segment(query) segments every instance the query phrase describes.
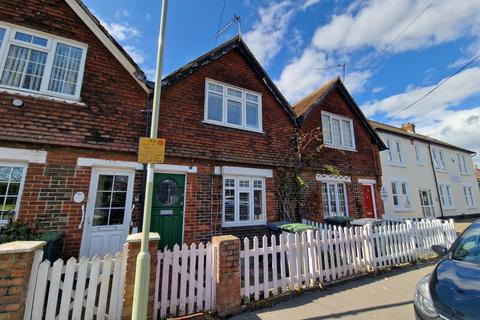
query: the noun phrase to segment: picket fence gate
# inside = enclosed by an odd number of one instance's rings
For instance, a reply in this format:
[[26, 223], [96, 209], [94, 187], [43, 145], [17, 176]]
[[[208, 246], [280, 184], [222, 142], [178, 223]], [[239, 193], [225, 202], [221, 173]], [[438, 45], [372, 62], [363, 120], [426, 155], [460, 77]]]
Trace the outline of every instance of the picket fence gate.
[[120, 319], [122, 313], [124, 284], [126, 269], [126, 248], [114, 256], [109, 254], [102, 257], [96, 256], [91, 260], [87, 257], [83, 257], [78, 261], [72, 257], [66, 263], [60, 258], [52, 264], [49, 260], [42, 261], [44, 251], [40, 250], [35, 251], [29, 282], [26, 305], [24, 315], [24, 320], [57, 319], [63, 320], [70, 319]]
[[176, 244], [171, 251], [167, 247], [162, 251], [158, 251], [158, 259], [156, 271], [156, 284], [154, 300], [154, 320], [158, 317], [164, 319], [170, 316], [182, 316], [196, 312], [209, 311], [214, 311], [216, 302], [215, 259], [215, 248], [210, 242], [205, 245], [201, 242], [199, 245], [193, 244], [189, 246], [185, 243], [181, 248]]

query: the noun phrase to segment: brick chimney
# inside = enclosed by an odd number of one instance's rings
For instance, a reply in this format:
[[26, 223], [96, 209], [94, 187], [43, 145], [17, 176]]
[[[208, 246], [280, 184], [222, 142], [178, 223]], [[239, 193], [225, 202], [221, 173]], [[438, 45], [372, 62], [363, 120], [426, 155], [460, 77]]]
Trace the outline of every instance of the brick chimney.
[[416, 133], [415, 130], [415, 124], [408, 122], [410, 123], [406, 123], [401, 126], [401, 130], [402, 129], [406, 131], [412, 133]]

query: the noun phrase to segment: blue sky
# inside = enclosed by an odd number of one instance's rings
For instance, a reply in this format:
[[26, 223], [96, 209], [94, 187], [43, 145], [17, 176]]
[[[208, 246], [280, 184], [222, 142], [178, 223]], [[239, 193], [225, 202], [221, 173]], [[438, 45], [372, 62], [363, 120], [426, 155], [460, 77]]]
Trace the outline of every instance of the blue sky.
[[[164, 69], [164, 75], [171, 72], [236, 34], [238, 28], [234, 27], [216, 40], [213, 34], [235, 14], [241, 17], [242, 36], [287, 99], [293, 103], [336, 75], [341, 75], [341, 69], [329, 67], [346, 63], [346, 86], [369, 118], [396, 125], [409, 121], [417, 124], [417, 131], [480, 153], [480, 59], [452, 78], [436, 91], [410, 109], [389, 120], [391, 116], [428, 91], [480, 52], [480, 0], [453, 1], [445, 0], [415, 0], [330, 1], [326, 0], [226, 0], [222, 21], [220, 17], [224, 0], [174, 0], [169, 2]], [[134, 1], [129, 0], [84, 0], [87, 5], [151, 78], [154, 73], [161, 1], [153, 0]], [[390, 42], [429, 5], [430, 6], [402, 36]], [[480, 165], [480, 156], [474, 159]]]

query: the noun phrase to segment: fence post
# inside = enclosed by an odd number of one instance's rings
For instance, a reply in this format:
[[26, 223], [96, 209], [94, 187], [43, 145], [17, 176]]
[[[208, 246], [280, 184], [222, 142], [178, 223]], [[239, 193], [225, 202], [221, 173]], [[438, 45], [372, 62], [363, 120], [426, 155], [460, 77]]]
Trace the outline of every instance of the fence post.
[[411, 221], [413, 220], [407, 219], [409, 220], [406, 220], [407, 233], [409, 234], [411, 250], [411, 254], [410, 254], [413, 259], [413, 261], [417, 261], [418, 259], [416, 244], [416, 235], [415, 224]]
[[372, 230], [372, 225], [370, 224], [366, 224], [363, 226], [364, 242], [364, 250], [366, 257], [367, 267], [367, 271], [376, 271], [375, 250], [374, 236]]
[[0, 245], [0, 319], [23, 319], [25, 309], [33, 260], [37, 249], [42, 249], [46, 243], [45, 241], [16, 241]]
[[[136, 267], [136, 257], [140, 251], [141, 237], [141, 233], [132, 234], [127, 237], [127, 258], [126, 273], [124, 285], [125, 286], [123, 299], [124, 299], [122, 314], [122, 319], [126, 320], [131, 319], [132, 315], [133, 297], [135, 277]], [[159, 234], [150, 232], [149, 235], [150, 268], [150, 274], [148, 304], [147, 319], [153, 319], [155, 282], [157, 266], [158, 240], [160, 239]]]
[[240, 239], [234, 236], [228, 235], [216, 236], [212, 238], [212, 244], [215, 248], [216, 259], [216, 310], [219, 316], [223, 317], [237, 313], [241, 310], [240, 281]]

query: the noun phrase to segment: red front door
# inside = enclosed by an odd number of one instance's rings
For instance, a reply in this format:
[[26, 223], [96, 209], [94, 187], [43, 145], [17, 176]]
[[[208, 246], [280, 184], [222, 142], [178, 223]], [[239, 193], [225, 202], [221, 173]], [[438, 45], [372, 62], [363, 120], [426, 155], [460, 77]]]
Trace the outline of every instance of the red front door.
[[372, 197], [372, 185], [362, 185], [363, 191], [364, 215], [368, 218], [375, 218], [373, 198]]

